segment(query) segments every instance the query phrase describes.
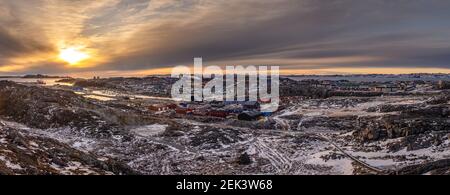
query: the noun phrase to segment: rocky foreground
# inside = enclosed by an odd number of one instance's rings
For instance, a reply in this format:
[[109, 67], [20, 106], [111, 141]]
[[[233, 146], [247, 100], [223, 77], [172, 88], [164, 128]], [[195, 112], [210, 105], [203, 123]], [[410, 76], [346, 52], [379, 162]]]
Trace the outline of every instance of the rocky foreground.
[[116, 100], [112, 101], [101, 101], [85, 98], [69, 90], [53, 89], [44, 87], [20, 85], [12, 82], [0, 81], [0, 174], [295, 174], [450, 174], [450, 145], [449, 96], [444, 91], [439, 95], [421, 95], [353, 97], [327, 97], [332, 93], [321, 90], [301, 92], [309, 94], [326, 94], [327, 98], [318, 96], [303, 98], [293, 94], [282, 102], [285, 109], [264, 120], [256, 121], [240, 121], [233, 119], [216, 119], [196, 117], [184, 117], [172, 114], [156, 114], [145, 109], [145, 102]]
[[33, 135], [28, 132], [12, 128], [4, 123], [0, 123], [0, 175], [16, 175], [20, 174], [45, 175], [53, 174], [58, 175], [62, 174], [77, 175], [108, 175], [117, 174], [121, 175], [130, 174], [139, 174], [126, 165], [117, 161], [107, 158], [101, 158], [91, 153], [80, 151], [66, 144], [60, 142], [54, 139]]

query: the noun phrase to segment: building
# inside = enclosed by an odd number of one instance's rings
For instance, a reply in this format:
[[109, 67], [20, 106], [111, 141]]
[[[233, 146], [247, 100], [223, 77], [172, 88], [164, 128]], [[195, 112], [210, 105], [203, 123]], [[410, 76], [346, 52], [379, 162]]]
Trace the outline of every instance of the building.
[[345, 83], [341, 83], [337, 84], [336, 89], [343, 91], [358, 91], [362, 90], [362, 89], [359, 83], [347, 82], [343, 82]]
[[243, 109], [246, 110], [254, 110], [259, 109], [260, 104], [256, 101], [244, 101], [246, 102], [242, 102]]
[[399, 90], [399, 87], [395, 85], [389, 84], [385, 85], [379, 85], [374, 87], [373, 90], [376, 92], [381, 92], [386, 93], [395, 92]]
[[186, 108], [188, 107], [188, 103], [184, 102], [178, 104], [181, 105], [179, 106]]
[[85, 90], [83, 89], [85, 88], [76, 86], [72, 88], [74, 89], [73, 90], [78, 92], [83, 91]]
[[329, 81], [320, 81], [320, 82], [312, 84], [312, 86], [317, 87], [329, 89], [333, 88], [332, 87], [332, 83]]
[[198, 116], [206, 116], [208, 113], [204, 110], [200, 109], [196, 109], [192, 111], [192, 114]]
[[272, 112], [261, 112], [262, 116], [268, 117], [272, 115], [274, 113]]
[[175, 104], [168, 104], [167, 106], [168, 108], [173, 110], [174, 109], [178, 108], [179, 107]]
[[208, 112], [208, 115], [213, 117], [226, 118], [229, 114], [228, 112], [220, 110], [212, 110]]
[[160, 104], [155, 104], [148, 107], [148, 109], [152, 111], [165, 111], [170, 109], [168, 106]]
[[177, 108], [178, 106], [175, 104], [154, 104], [148, 107], [148, 109], [152, 111], [157, 111], [155, 112], [162, 111], [173, 110]]
[[225, 110], [229, 112], [230, 113], [236, 113], [238, 114], [244, 111], [243, 106], [239, 104], [229, 104], [231, 105], [227, 105], [221, 108], [223, 110]]
[[177, 108], [176, 111], [177, 114], [193, 114], [193, 109], [185, 108]]
[[209, 104], [213, 107], [220, 108], [222, 108], [226, 105], [222, 102], [218, 101], [211, 101]]
[[261, 117], [263, 116], [262, 113], [255, 111], [248, 111], [244, 112], [238, 115], [238, 120], [251, 121], [257, 120]]

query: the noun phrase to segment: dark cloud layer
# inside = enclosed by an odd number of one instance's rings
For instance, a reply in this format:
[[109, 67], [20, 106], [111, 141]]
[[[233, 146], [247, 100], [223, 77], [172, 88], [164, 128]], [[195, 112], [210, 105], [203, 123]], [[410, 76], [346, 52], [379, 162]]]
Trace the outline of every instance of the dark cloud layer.
[[0, 57], [8, 57], [19, 56], [37, 52], [47, 52], [52, 50], [53, 48], [51, 46], [40, 43], [32, 39], [23, 37], [16, 37], [18, 36], [12, 34], [2, 27], [0, 25]]
[[[120, 69], [151, 67], [155, 65], [162, 66], [169, 66], [176, 64], [190, 63], [193, 56], [202, 56], [210, 61], [230, 62], [249, 59], [257, 65], [261, 58], [280, 59], [278, 63], [284, 65], [284, 59], [300, 59], [368, 56], [379, 59], [356, 63], [322, 64], [318, 67], [331, 67], [336, 68], [340, 66], [355, 67], [387, 67], [391, 66], [410, 67], [437, 67], [450, 68], [449, 58], [450, 32], [446, 24], [450, 16], [450, 2], [445, 1], [283, 1], [271, 3], [242, 3], [235, 6], [227, 4], [217, 6], [203, 16], [186, 24], [179, 21], [166, 21], [158, 26], [147, 29], [143, 29], [134, 36], [131, 43], [155, 45], [157, 47], [148, 47], [137, 53], [117, 59], [117, 63], [109, 64]], [[269, 18], [259, 18], [269, 13]], [[296, 65], [300, 68], [304, 65], [300, 62]], [[156, 41], [152, 35], [159, 37]]]

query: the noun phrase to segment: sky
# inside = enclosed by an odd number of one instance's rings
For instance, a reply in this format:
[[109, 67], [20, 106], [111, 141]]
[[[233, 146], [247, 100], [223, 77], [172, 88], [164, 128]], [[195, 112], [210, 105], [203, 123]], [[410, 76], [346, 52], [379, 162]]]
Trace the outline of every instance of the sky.
[[368, 73], [402, 73], [435, 72], [450, 73], [450, 1], [446, 0], [229, 0], [27, 0], [0, 0], [0, 75], [40, 74], [63, 75], [113, 75], [118, 76], [160, 74], [168, 74], [175, 65], [192, 65], [194, 57], [202, 57], [205, 65], [279, 65], [282, 74], [335, 74]]

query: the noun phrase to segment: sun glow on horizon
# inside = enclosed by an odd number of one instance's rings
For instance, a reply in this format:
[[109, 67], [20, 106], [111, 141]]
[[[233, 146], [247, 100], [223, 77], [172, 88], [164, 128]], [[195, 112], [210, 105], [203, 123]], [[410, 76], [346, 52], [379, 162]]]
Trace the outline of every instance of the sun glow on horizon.
[[79, 50], [78, 48], [72, 47], [68, 47], [70, 48], [65, 48], [60, 50], [59, 57], [62, 60], [70, 64], [71, 65], [75, 65], [82, 61], [86, 60], [86, 59], [90, 58], [90, 55], [84, 52]]

